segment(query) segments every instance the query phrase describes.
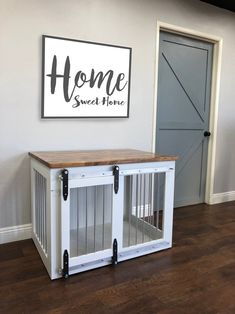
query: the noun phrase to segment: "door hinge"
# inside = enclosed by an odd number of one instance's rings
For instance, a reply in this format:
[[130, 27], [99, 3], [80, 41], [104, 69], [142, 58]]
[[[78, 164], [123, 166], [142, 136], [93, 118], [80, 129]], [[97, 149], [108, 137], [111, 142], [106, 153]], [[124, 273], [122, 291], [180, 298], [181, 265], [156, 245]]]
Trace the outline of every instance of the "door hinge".
[[66, 201], [68, 197], [68, 175], [69, 173], [67, 169], [63, 169], [61, 173], [61, 176], [60, 176], [63, 183], [63, 187], [62, 190], [63, 188], [62, 194], [63, 192], [63, 197], [64, 201]]
[[118, 263], [118, 245], [116, 237], [113, 242], [113, 253], [112, 260], [112, 264], [115, 265]]
[[69, 276], [69, 255], [67, 250], [65, 250], [63, 256], [63, 266], [62, 275], [66, 280]]
[[117, 166], [114, 166], [113, 170], [114, 180], [114, 190], [115, 194], [117, 194], [119, 189], [119, 166], [115, 165]]

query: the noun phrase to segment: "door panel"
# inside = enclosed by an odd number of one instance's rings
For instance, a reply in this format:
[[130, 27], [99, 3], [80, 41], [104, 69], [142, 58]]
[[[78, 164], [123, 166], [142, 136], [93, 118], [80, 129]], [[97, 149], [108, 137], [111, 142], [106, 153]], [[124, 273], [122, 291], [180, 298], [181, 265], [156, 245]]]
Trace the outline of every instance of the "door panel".
[[198, 40], [164, 32], [160, 32], [160, 37], [158, 87], [156, 150], [158, 154], [171, 154], [180, 156], [176, 164], [175, 206], [175, 207], [198, 203], [204, 202], [208, 140], [209, 139], [204, 137], [204, 131], [209, 130], [209, 112], [212, 59], [213, 45]]
[[70, 257], [79, 256], [109, 249], [112, 247], [112, 209], [113, 187], [112, 185], [96, 185], [94, 186], [74, 188], [70, 190]]
[[[129, 175], [124, 177], [124, 200], [123, 223], [123, 247], [126, 248], [150, 242], [156, 240], [163, 239], [163, 227], [164, 203], [165, 193], [165, 173], [142, 173], [140, 174]], [[153, 186], [155, 189], [155, 193], [153, 193]]]
[[[207, 57], [208, 53], [207, 49], [204, 49], [193, 46], [182, 45], [177, 44], [174, 42], [164, 42], [165, 44], [162, 53], [166, 63], [178, 84], [180, 85], [183, 91], [193, 107], [197, 110], [199, 116], [203, 117], [205, 108], [204, 109], [207, 72]], [[184, 56], [182, 62], [178, 61]]]
[[[160, 84], [165, 87], [160, 91], [158, 100], [160, 104], [164, 102], [164, 110], [159, 110], [159, 114], [158, 118], [160, 123], [168, 123], [171, 128], [172, 122], [177, 123], [184, 123], [185, 120], [188, 123], [198, 123], [200, 124], [203, 120], [201, 111], [198, 105], [198, 102], [196, 103], [193, 102], [189, 95], [190, 91], [189, 90], [185, 91], [186, 88], [178, 77], [168, 63], [168, 58], [164, 57], [160, 68], [161, 72], [160, 80], [159, 84]], [[184, 114], [182, 117], [182, 111]], [[163, 84], [167, 84], [166, 86]]]
[[63, 252], [67, 249], [69, 256], [69, 265], [73, 266], [95, 261], [99, 258], [112, 257], [113, 227], [113, 176], [108, 177], [104, 177], [77, 179], [70, 179], [68, 183], [69, 191], [67, 200], [63, 200], [63, 195], [61, 195], [61, 243], [62, 265], [63, 263]]

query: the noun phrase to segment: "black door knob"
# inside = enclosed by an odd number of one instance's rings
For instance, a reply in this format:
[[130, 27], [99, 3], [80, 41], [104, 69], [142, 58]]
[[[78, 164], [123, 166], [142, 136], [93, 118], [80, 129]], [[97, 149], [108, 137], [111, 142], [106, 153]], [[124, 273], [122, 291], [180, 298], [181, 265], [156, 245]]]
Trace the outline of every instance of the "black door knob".
[[205, 131], [204, 134], [205, 137], [208, 137], [212, 134], [208, 131]]

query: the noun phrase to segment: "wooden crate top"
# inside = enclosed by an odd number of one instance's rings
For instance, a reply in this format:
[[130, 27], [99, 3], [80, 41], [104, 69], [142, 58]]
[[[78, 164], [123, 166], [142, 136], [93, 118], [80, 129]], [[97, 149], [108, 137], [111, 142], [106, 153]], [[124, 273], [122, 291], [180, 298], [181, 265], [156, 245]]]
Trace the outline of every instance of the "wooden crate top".
[[116, 150], [92, 150], [70, 151], [56, 151], [34, 152], [29, 152], [29, 155], [39, 161], [43, 164], [50, 168], [59, 168], [72, 167], [87, 166], [104, 165], [115, 164], [138, 163], [148, 162], [165, 161], [172, 161], [177, 160], [177, 156], [161, 156], [150, 152], [146, 152], [137, 150], [127, 149], [120, 149]]

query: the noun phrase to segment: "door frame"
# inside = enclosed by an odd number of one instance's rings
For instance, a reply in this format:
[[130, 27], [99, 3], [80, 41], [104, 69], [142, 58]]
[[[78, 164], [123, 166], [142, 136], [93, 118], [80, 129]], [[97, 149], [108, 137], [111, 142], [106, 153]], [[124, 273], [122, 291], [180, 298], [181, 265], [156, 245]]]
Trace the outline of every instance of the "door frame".
[[159, 53], [160, 31], [165, 31], [169, 33], [173, 33], [200, 40], [214, 44], [213, 45], [213, 55], [212, 72], [211, 95], [210, 105], [209, 124], [209, 129], [212, 134], [208, 143], [207, 168], [206, 180], [205, 197], [205, 203], [209, 204], [213, 204], [214, 177], [215, 175], [215, 163], [216, 149], [217, 131], [218, 111], [219, 101], [220, 81], [221, 69], [222, 53], [223, 39], [217, 36], [178, 26], [159, 21], [157, 21], [156, 44], [155, 67], [155, 79], [154, 94], [153, 117], [152, 147], [152, 152], [155, 152], [156, 146], [157, 117], [157, 109], [158, 77], [159, 57]]

